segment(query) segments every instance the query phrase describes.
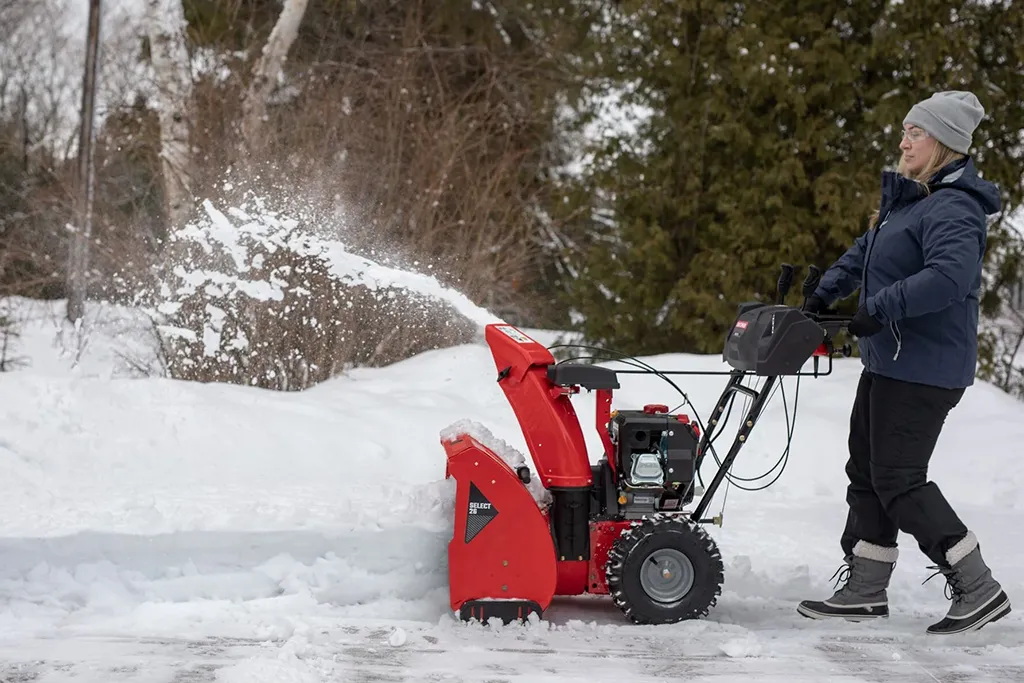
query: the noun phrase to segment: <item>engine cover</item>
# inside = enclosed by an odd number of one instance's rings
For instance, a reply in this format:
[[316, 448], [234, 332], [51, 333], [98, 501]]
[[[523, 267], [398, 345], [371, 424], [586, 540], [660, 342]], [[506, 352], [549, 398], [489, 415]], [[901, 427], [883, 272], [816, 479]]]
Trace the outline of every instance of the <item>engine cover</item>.
[[616, 411], [609, 424], [609, 431], [614, 450], [614, 466], [618, 480], [619, 506], [627, 518], [667, 511], [679, 511], [694, 498], [693, 486], [695, 461], [699, 440], [697, 432], [687, 416], [668, 414], [665, 406], [648, 406], [644, 410]]

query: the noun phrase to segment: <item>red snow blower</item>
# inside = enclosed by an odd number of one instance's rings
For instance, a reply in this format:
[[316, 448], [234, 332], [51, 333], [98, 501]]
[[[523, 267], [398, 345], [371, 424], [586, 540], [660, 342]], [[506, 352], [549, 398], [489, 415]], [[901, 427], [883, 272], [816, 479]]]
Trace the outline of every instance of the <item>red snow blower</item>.
[[[849, 344], [837, 350], [832, 339], [851, 319], [834, 315], [814, 315], [783, 303], [793, 279], [793, 266], [784, 264], [775, 303], [742, 303], [724, 341], [723, 358], [732, 369], [719, 372], [657, 370], [630, 358], [637, 370], [615, 370], [590, 363], [556, 361], [550, 350], [509, 324], [490, 324], [484, 332], [498, 371], [497, 379], [518, 420], [546, 498], [543, 504], [528, 490], [532, 474], [526, 465], [511, 465], [485, 437], [466, 428], [441, 437], [447, 457], [446, 478], [456, 478], [454, 535], [448, 546], [450, 606], [464, 620], [499, 618], [504, 623], [543, 616], [555, 596], [606, 595], [635, 623], [662, 624], [706, 616], [715, 605], [724, 579], [723, 562], [715, 542], [702, 525], [721, 522], [721, 517], [704, 518], [709, 505], [782, 376], [828, 375], [835, 355], [851, 356]], [[695, 420], [655, 403], [632, 410], [612, 410], [612, 397], [622, 373], [656, 374], [676, 388], [693, 411]], [[671, 374], [722, 375], [729, 378], [705, 428], [683, 392], [667, 377]], [[596, 393], [596, 426], [604, 450], [592, 465], [571, 398], [583, 389]], [[751, 402], [727, 455], [722, 460], [714, 453], [712, 429], [726, 421], [736, 394], [748, 396]], [[718, 470], [692, 510], [703, 458], [710, 452], [718, 464]], [[803, 285], [805, 304], [817, 285], [821, 272], [812, 265]], [[748, 375], [764, 379], [758, 390], [743, 384]], [[819, 372], [819, 359], [828, 359], [828, 371]], [[801, 370], [813, 358], [813, 373]]]

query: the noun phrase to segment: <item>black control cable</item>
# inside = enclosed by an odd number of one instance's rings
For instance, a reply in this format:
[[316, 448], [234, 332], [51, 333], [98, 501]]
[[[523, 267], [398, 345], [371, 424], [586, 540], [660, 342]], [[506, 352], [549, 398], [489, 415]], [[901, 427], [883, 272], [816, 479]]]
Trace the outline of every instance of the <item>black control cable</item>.
[[[746, 491], [754, 492], [766, 489], [778, 481], [787, 466], [795, 428], [796, 415], [799, 396], [799, 385], [802, 378], [798, 376], [796, 382], [796, 390], [795, 394], [792, 420], [790, 419], [789, 408], [784, 383], [780, 378], [765, 404], [769, 404], [776, 391], [781, 391], [787, 428], [786, 446], [779, 458], [768, 471], [755, 477], [742, 477], [729, 473], [725, 474], [730, 483], [740, 489]], [[778, 470], [772, 480], [761, 486], [751, 487], [741, 485], [735, 482], [755, 482], [768, 478], [777, 468]], [[716, 453], [712, 448], [711, 452], [714, 459], [720, 468], [721, 462]]]
[[[556, 344], [548, 347], [549, 350], [559, 348], [572, 348], [598, 352], [592, 355], [577, 356], [557, 361], [556, 364], [581, 360], [601, 360], [621, 363], [639, 369], [631, 371], [619, 371], [634, 374], [652, 374], [661, 378], [676, 390], [693, 413], [696, 422], [703, 432], [708, 431], [696, 407], [685, 392], [666, 375], [733, 375], [730, 371], [721, 372], [709, 371], [662, 371], [635, 357], [614, 350], [592, 345], [576, 344]], [[742, 490], [754, 492], [766, 489], [780, 478], [787, 464], [792, 442], [799, 391], [800, 376], [798, 376], [793, 419], [791, 424], [782, 378], [779, 379], [764, 405], [766, 407], [771, 401], [776, 391], [781, 389], [782, 393], [787, 426], [787, 435], [786, 446], [778, 461], [766, 472], [755, 477], [739, 477], [727, 472], [726, 479], [733, 485]], [[735, 399], [729, 401], [725, 417], [719, 421], [718, 431], [708, 438], [708, 449], [716, 463], [721, 468], [722, 462], [714, 448], [714, 442], [722, 435]], [[765, 479], [781, 466], [780, 470], [771, 481], [764, 485], [755, 487], [745, 486], [737, 482], [751, 483]], [[704, 485], [699, 469], [696, 474], [702, 489]]]
[[[786, 446], [779, 458], [767, 472], [754, 477], [743, 477], [730, 473], [726, 473], [726, 477], [729, 483], [744, 491], [759, 491], [767, 488], [778, 481], [788, 462], [788, 457], [790, 452], [795, 424], [796, 406], [799, 396], [799, 385], [801, 377], [797, 376], [797, 392], [794, 401], [794, 415], [792, 424], [790, 420], [788, 403], [786, 399], [784, 383], [780, 377], [765, 403], [765, 407], [770, 403], [776, 392], [781, 390], [787, 427], [787, 433]], [[768, 478], [781, 465], [779, 471], [771, 481], [764, 485], [755, 487], [744, 486], [736, 482], [756, 482]], [[721, 467], [722, 463], [715, 450], [711, 447], [710, 451], [715, 462]], [[749, 395], [744, 400], [744, 412], [749, 408], [749, 403], [753, 400]], [[728, 420], [728, 410], [721, 423], [721, 431]], [[730, 401], [730, 411], [734, 402]]]

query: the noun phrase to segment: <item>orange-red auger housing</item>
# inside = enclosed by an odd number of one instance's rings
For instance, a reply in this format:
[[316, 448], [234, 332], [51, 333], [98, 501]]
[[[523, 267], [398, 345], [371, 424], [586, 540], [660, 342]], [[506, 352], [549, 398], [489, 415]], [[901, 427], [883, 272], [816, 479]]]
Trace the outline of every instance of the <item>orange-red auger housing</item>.
[[[543, 508], [526, 486], [529, 469], [516, 470], [475, 434], [461, 433], [441, 439], [447, 455], [446, 476], [457, 480], [454, 534], [449, 546], [450, 606], [464, 617], [520, 619], [547, 609], [554, 595], [608, 594], [604, 568], [610, 544], [628, 522], [588, 523], [593, 474], [584, 437], [570, 397], [579, 388], [558, 386], [548, 377], [548, 368], [556, 362], [549, 350], [510, 324], [490, 324], [484, 330], [498, 372], [497, 379], [518, 420], [537, 473], [545, 489], [554, 494], [554, 504]], [[598, 389], [596, 424], [610, 462], [612, 445], [607, 432], [612, 395], [611, 389]], [[569, 537], [565, 529], [579, 529], [590, 538]], [[584, 548], [583, 554], [573, 555], [575, 548]]]

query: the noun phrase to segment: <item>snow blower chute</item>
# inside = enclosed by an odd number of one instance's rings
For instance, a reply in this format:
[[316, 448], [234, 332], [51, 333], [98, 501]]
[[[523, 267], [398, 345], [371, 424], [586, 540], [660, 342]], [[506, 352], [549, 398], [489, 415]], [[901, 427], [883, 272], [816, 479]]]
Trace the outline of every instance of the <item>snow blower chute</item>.
[[[851, 319], [834, 315], [813, 315], [783, 302], [793, 279], [793, 267], [786, 264], [779, 279], [776, 303], [742, 303], [724, 341], [723, 358], [732, 369], [720, 372], [659, 371], [649, 367], [621, 371], [588, 363], [556, 361], [550, 350], [509, 324], [488, 324], [484, 333], [498, 370], [497, 379], [518, 420], [545, 496], [542, 505], [530, 490], [530, 468], [511, 465], [483, 436], [468, 429], [445, 430], [440, 440], [447, 454], [446, 477], [456, 479], [454, 535], [448, 546], [450, 606], [464, 620], [497, 618], [506, 623], [545, 613], [555, 596], [608, 595], [633, 623], [663, 624], [706, 616], [716, 603], [725, 576], [720, 552], [703, 525], [721, 520], [705, 517], [709, 504], [756, 423], [779, 376], [829, 375], [834, 355], [851, 355], [849, 344], [837, 350], [832, 339]], [[693, 408], [695, 420], [658, 403], [631, 410], [612, 410], [612, 399], [622, 373], [655, 373], [670, 382], [668, 374], [720, 374], [729, 378], [705, 428]], [[597, 463], [592, 465], [571, 398], [582, 389], [596, 393], [596, 426], [604, 449]], [[712, 433], [738, 393], [750, 397], [750, 404], [727, 455], [721, 460], [714, 454]], [[706, 453], [713, 453], [719, 469], [697, 500], [696, 480]], [[816, 286], [821, 272], [812, 266], [802, 288], [805, 302]], [[764, 379], [757, 390], [743, 384], [749, 375]], [[821, 357], [828, 359], [828, 371], [818, 372]], [[802, 369], [813, 358], [813, 372]]]

